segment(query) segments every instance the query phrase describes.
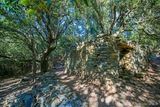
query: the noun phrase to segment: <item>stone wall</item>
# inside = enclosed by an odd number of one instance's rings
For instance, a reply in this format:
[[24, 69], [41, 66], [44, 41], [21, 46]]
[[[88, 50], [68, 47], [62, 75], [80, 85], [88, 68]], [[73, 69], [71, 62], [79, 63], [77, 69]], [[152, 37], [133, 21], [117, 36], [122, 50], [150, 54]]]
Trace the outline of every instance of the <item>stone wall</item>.
[[117, 74], [121, 68], [124, 70], [130, 71], [134, 73], [141, 71], [144, 67], [145, 69], [145, 61], [143, 57], [143, 52], [141, 48], [130, 43], [119, 41], [117, 42], [116, 40], [110, 41], [109, 41], [98, 40], [91, 43], [92, 42], [83, 42], [79, 44], [76, 48], [72, 48], [72, 52], [69, 54], [68, 55], [66, 59], [66, 72], [68, 71], [71, 73], [76, 73], [80, 75], [80, 76], [89, 75], [95, 73], [100, 73], [104, 72], [113, 74]]

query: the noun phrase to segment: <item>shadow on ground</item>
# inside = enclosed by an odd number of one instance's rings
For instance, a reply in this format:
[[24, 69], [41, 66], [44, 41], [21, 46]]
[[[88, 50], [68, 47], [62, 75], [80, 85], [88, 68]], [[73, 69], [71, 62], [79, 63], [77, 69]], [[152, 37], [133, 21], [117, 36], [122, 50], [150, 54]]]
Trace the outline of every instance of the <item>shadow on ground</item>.
[[[72, 75], [68, 75], [64, 73], [63, 69], [57, 69], [56, 72], [48, 72], [44, 74], [37, 74], [35, 81], [32, 80], [30, 75], [20, 78], [14, 79], [16, 78], [7, 79], [0, 82], [0, 106], [5, 107], [9, 106], [14, 107], [22, 107], [20, 106], [29, 107], [58, 107], [144, 107], [148, 106], [155, 107], [160, 105], [160, 75], [155, 72], [148, 73], [148, 77], [142, 79], [132, 78], [125, 80], [120, 78], [116, 78], [112, 75], [96, 74], [95, 78], [89, 79], [82, 79], [78, 76]], [[105, 77], [105, 81], [102, 82], [100, 77]]]
[[36, 78], [33, 82], [32, 77], [31, 79], [29, 74], [28, 76], [22, 78], [14, 79], [16, 78], [8, 79], [7, 79], [2, 82], [0, 82], [0, 107], [82, 107], [82, 102], [80, 98], [80, 97], [66, 85], [57, 80], [57, 79], [54, 72], [48, 72], [44, 74], [40, 74], [35, 77]]
[[105, 75], [106, 79], [106, 81], [102, 83], [98, 77], [105, 77], [102, 75], [98, 75], [94, 77], [94, 80], [88, 80], [87, 78], [87, 81], [77, 77], [78, 76], [69, 76], [66, 74], [62, 72], [58, 72], [57, 74], [62, 83], [63, 83], [72, 88], [77, 94], [78, 92], [85, 103], [86, 103], [87, 107], [147, 107], [160, 106], [160, 75], [155, 72], [148, 72], [147, 77], [138, 79], [139, 78], [132, 78], [125, 80], [120, 78], [116, 78], [112, 76], [114, 75]]

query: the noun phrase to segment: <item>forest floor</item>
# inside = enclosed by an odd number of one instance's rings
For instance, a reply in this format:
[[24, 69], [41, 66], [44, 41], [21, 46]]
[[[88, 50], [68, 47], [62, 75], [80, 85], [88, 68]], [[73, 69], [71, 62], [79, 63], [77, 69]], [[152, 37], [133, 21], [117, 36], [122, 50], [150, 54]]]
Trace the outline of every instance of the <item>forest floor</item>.
[[[97, 79], [90, 81], [86, 81], [77, 76], [65, 74], [63, 70], [64, 69], [57, 69], [56, 73], [52, 71], [42, 75], [37, 73], [36, 80], [33, 82], [29, 75], [25, 76], [27, 77], [14, 78], [6, 79], [0, 82], [0, 107], [2, 106], [6, 107], [6, 106], [15, 104], [19, 105], [20, 101], [26, 92], [28, 96], [30, 94], [35, 97], [34, 98], [30, 96], [31, 97], [27, 97], [27, 100], [22, 101], [26, 106], [24, 107], [30, 107], [31, 103], [40, 102], [36, 104], [33, 106], [37, 107], [43, 103], [47, 103], [48, 104], [52, 106], [50, 107], [55, 107], [55, 105], [58, 105], [58, 107], [147, 107], [160, 106], [160, 75], [155, 72], [149, 72], [148, 74], [149, 76], [143, 79], [134, 78], [129, 80], [119, 79], [121, 78], [116, 78], [109, 76], [105, 78], [107, 78], [104, 84], [103, 84]], [[63, 99], [71, 100], [67, 101]], [[68, 102], [74, 102], [69, 104]], [[37, 99], [35, 100], [32, 99]], [[59, 103], [64, 103], [62, 104]]]
[[90, 81], [84, 81], [79, 78], [80, 77], [74, 76], [68, 76], [68, 75], [63, 73], [63, 72], [60, 73], [59, 71], [57, 74], [59, 78], [60, 76], [60, 81], [70, 87], [75, 91], [80, 94], [80, 95], [86, 102], [88, 106], [89, 107], [143, 107], [154, 106], [160, 107], [160, 75], [155, 72], [151, 72], [153, 71], [147, 73], [150, 75], [145, 78], [141, 79], [135, 78], [129, 79], [131, 80], [126, 80], [118, 78], [112, 78], [111, 76], [107, 77], [107, 81], [105, 81], [105, 84], [103, 84], [97, 79]]

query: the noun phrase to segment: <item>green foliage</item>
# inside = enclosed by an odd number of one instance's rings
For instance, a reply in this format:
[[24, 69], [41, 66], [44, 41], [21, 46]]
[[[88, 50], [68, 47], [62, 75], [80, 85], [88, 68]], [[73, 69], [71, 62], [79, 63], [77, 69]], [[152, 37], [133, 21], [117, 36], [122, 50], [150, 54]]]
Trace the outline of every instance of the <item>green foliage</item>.
[[25, 5], [23, 6], [28, 6], [29, 5], [31, 1], [34, 1], [32, 0], [20, 0], [19, 3], [20, 4]]
[[[159, 31], [160, 33], [159, 10], [160, 4], [159, 0], [147, 0], [143, 1], [139, 0], [73, 0], [71, 3], [70, 0], [59, 0], [55, 2], [51, 0], [1, 0], [0, 13], [0, 50], [0, 55], [3, 55], [3, 59], [9, 58], [11, 60], [27, 60], [32, 59], [31, 63], [41, 62], [46, 61], [46, 63], [51, 55], [59, 56], [65, 56], [65, 53], [74, 51], [81, 43], [89, 41], [88, 43], [95, 41], [95, 45], [100, 37], [104, 42], [109, 41], [113, 43], [113, 47], [117, 53], [116, 44], [113, 37], [119, 37], [125, 41], [129, 41], [134, 42], [140, 46], [146, 48], [147, 46], [148, 48], [158, 50], [160, 41]], [[71, 24], [75, 24], [74, 21], [79, 21], [79, 20], [83, 22], [84, 29], [86, 33], [86, 35], [82, 37], [77, 37], [71, 33], [77, 29], [68, 25]], [[132, 33], [126, 37], [122, 34], [127, 31]], [[70, 9], [75, 10], [70, 13]], [[79, 23], [78, 22], [76, 25], [77, 27]]]
[[28, 9], [27, 12], [28, 16], [29, 14], [30, 16], [35, 14], [36, 13], [35, 10], [31, 9]]
[[53, 54], [56, 56], [60, 56], [58, 55], [63, 56], [64, 56], [64, 53], [68, 53], [68, 52], [72, 51], [73, 47], [77, 47], [76, 46], [79, 41], [79, 38], [75, 36], [69, 35], [67, 36], [63, 36], [59, 39], [58, 44], [56, 50], [56, 52], [55, 50]]

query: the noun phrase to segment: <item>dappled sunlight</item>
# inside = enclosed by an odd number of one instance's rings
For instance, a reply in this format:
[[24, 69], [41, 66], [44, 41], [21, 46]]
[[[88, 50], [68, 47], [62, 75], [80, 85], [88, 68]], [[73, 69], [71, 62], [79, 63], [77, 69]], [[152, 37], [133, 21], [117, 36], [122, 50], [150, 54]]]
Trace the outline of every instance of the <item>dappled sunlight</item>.
[[67, 78], [67, 75], [65, 75], [60, 78], [63, 79]]
[[89, 107], [98, 107], [98, 95], [93, 91], [89, 93], [88, 100]]
[[[81, 78], [77, 77], [74, 78], [76, 79], [72, 79], [69, 77], [67, 77], [71, 79], [70, 80], [69, 82], [67, 79], [68, 83], [66, 81], [65, 84], [71, 87], [72, 87], [72, 89], [80, 94], [83, 98], [83, 102], [87, 103], [88, 106], [86, 107], [105, 107], [109, 106], [122, 107], [140, 107], [146, 104], [153, 105], [153, 104], [157, 104], [156, 102], [160, 101], [160, 95], [158, 94], [156, 95], [152, 93], [155, 93], [157, 91], [153, 89], [155, 88], [150, 88], [155, 86], [148, 86], [148, 82], [147, 84], [146, 81], [140, 80], [135, 80], [132, 82], [125, 80], [121, 80], [120, 78], [114, 79], [116, 78], [112, 79], [111, 77], [106, 77], [105, 82], [105, 84], [101, 84], [101, 81], [98, 79], [94, 78], [94, 80], [90, 81], [87, 82], [85, 79], [81, 80]], [[73, 84], [70, 84], [71, 81], [74, 81]], [[153, 85], [155, 84], [151, 84], [149, 85]]]
[[[146, 104], [150, 105], [157, 104], [160, 102], [160, 94], [158, 94], [159, 90], [159, 89], [155, 88], [158, 83], [158, 79], [154, 79], [154, 83], [146, 82], [145, 80], [134, 79], [134, 81], [127, 80], [123, 80], [120, 78], [114, 78], [114, 80], [110, 74], [110, 76], [106, 76], [103, 84], [102, 85], [102, 80], [96, 76], [93, 80], [89, 79], [89, 80], [84, 79], [80, 79], [82, 78], [75, 75], [68, 75], [61, 71], [60, 72], [62, 73], [57, 73], [58, 71], [55, 74], [51, 72], [46, 73], [41, 76], [42, 75], [37, 76], [35, 83], [33, 82], [27, 77], [24, 79], [17, 79], [1, 83], [1, 91], [7, 94], [7, 90], [13, 91], [15, 92], [7, 95], [4, 95], [3, 104], [9, 104], [9, 102], [7, 102], [17, 98], [21, 98], [23, 96], [14, 96], [16, 95], [14, 94], [19, 95], [19, 93], [24, 93], [24, 96], [28, 96], [29, 93], [34, 93], [32, 92], [37, 91], [36, 100], [38, 104], [43, 104], [43, 103], [54, 106], [60, 104], [60, 103], [65, 104], [66, 104], [68, 100], [66, 99], [71, 98], [77, 98], [76, 96], [78, 95], [79, 100], [83, 106], [80, 107], [106, 107], [110, 106], [117, 107], [140, 107]], [[54, 77], [58, 78], [57, 82], [55, 81]], [[42, 93], [37, 94], [39, 89]], [[14, 86], [14, 90], [10, 89]], [[8, 84], [5, 89], [5, 84]], [[27, 84], [27, 86], [23, 85]], [[154, 76], [157, 77], [159, 76]]]
[[29, 82], [24, 82], [20, 81], [23, 79], [12, 79], [12, 83], [11, 80], [9, 83], [8, 79], [6, 83], [5, 81], [2, 83], [0, 83], [0, 85], [3, 84], [6, 84], [7, 82], [8, 85], [1, 86], [0, 89], [0, 105], [3, 104], [4, 106], [12, 104], [12, 100], [13, 101], [15, 100], [16, 102], [16, 98], [19, 93], [24, 93], [29, 91], [32, 90], [33, 86], [33, 83]]
[[105, 102], [108, 106], [113, 100], [113, 96], [111, 94], [110, 96], [106, 96], [105, 98]]
[[[79, 105], [78, 107], [80, 107], [82, 103], [81, 104], [81, 99], [77, 97], [77, 94], [73, 92], [72, 91], [70, 87], [64, 84], [63, 84], [56, 79], [55, 78], [55, 74], [52, 72], [48, 72], [42, 75], [36, 76], [36, 80], [33, 82], [32, 83], [32, 78], [28, 77], [25, 77], [28, 79], [23, 80], [23, 78], [19, 79], [22, 81], [16, 83], [18, 84], [12, 88], [14, 88], [14, 90], [10, 89], [2, 90], [0, 92], [4, 93], [7, 95], [0, 96], [0, 98], [3, 97], [3, 99], [0, 99], [0, 105], [2, 105], [5, 107], [7, 106], [5, 105], [12, 106], [26, 106], [26, 105], [30, 107], [31, 103], [34, 106], [45, 106], [43, 105], [54, 107], [58, 105]], [[74, 78], [72, 77], [67, 78], [69, 79], [70, 81]], [[11, 83], [5, 82], [8, 83], [9, 85], [13, 83]], [[66, 78], [62, 78], [65, 79], [67, 79]], [[68, 82], [67, 80], [66, 82]], [[0, 84], [1, 86], [1, 82]]]
[[159, 10], [160, 4], [159, 0], [0, 0], [0, 107], [83, 107], [145, 107], [160, 106], [160, 28], [160, 23]]

